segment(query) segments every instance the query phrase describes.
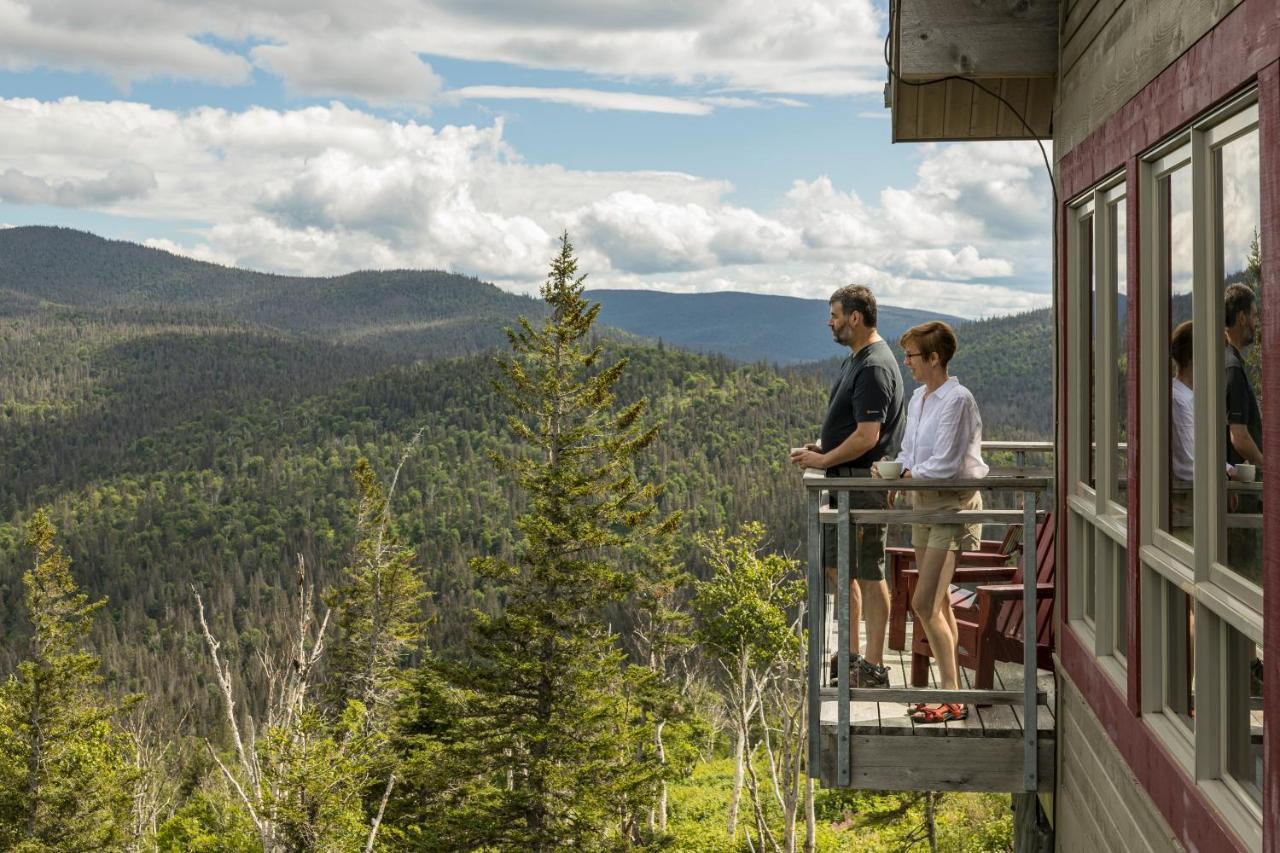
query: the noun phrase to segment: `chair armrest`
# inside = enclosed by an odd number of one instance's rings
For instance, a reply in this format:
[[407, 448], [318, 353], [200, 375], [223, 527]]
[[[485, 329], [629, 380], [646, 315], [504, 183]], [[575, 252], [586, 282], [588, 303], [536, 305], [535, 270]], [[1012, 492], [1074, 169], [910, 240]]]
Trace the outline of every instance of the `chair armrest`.
[[1006, 566], [1011, 559], [1009, 555], [998, 553], [976, 552], [961, 552], [958, 561], [958, 567], [975, 566]]
[[[1022, 599], [1024, 588], [1024, 584], [995, 584], [980, 586], [976, 589], [979, 597], [985, 597], [996, 601], [1013, 600]], [[1054, 597], [1056, 590], [1055, 585], [1051, 583], [1036, 584], [1036, 600]]]
[[951, 581], [953, 584], [966, 583], [988, 584], [1009, 583], [1017, 571], [1017, 566], [960, 566], [956, 568]]

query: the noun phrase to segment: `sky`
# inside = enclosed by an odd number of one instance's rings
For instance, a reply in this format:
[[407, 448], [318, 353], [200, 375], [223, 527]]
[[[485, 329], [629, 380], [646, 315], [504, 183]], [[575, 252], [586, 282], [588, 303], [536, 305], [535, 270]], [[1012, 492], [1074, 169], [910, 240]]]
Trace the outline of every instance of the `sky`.
[[867, 283], [885, 303], [973, 317], [1012, 313], [1050, 304], [1052, 190], [1035, 143], [892, 144], [883, 96], [886, 8], [875, 0], [304, 0], [0, 0], [0, 226], [60, 224], [224, 264], [289, 274], [332, 275], [357, 269], [432, 268], [471, 274], [517, 292], [536, 293], [561, 232], [568, 232], [593, 288], [641, 288], [683, 292], [730, 290], [822, 298], [844, 283]]

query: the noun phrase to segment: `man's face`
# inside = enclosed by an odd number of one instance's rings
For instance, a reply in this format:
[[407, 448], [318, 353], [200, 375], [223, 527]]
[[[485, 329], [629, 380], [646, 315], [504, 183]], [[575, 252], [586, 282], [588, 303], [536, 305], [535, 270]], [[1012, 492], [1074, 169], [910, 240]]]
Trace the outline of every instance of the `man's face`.
[[853, 326], [859, 315], [855, 311], [845, 316], [842, 306], [838, 301], [830, 304], [830, 312], [828, 325], [836, 342], [847, 346], [853, 339]]
[[1256, 339], [1257, 328], [1259, 317], [1258, 306], [1256, 300], [1249, 312], [1245, 321], [1245, 325], [1243, 341], [1246, 346], [1253, 344]]

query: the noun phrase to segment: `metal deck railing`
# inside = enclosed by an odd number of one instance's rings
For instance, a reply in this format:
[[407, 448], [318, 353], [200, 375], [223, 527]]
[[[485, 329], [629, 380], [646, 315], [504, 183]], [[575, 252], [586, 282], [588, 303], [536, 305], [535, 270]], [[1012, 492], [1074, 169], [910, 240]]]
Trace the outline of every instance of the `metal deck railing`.
[[[851, 701], [989, 704], [1022, 704], [1024, 721], [1023, 790], [1033, 792], [1039, 787], [1037, 706], [1045, 702], [1046, 694], [1037, 687], [1036, 525], [1046, 517], [1038, 507], [1041, 495], [1050, 492], [1052, 480], [1045, 476], [1019, 476], [1018, 470], [1026, 471], [1026, 454], [1052, 452], [1052, 444], [1041, 442], [984, 442], [983, 451], [1014, 451], [1017, 467], [977, 480], [830, 478], [820, 469], [807, 469], [804, 475], [808, 528], [808, 630], [809, 774], [818, 778], [821, 765], [821, 704], [824, 699], [837, 700], [836, 754], [836, 785], [849, 787], [851, 774], [849, 709]], [[849, 680], [847, 648], [849, 636], [849, 579], [856, 576], [856, 549], [850, 549], [851, 530], [855, 524], [906, 524], [911, 523], [947, 523], [1022, 524], [1024, 581], [1023, 598], [1023, 691], [973, 689], [951, 690], [932, 688], [851, 688]], [[1016, 493], [1022, 496], [1023, 508], [933, 512], [892, 509], [849, 509], [851, 491], [891, 491], [973, 491]], [[835, 599], [837, 634], [837, 685], [833, 688], [822, 687], [826, 669], [826, 600], [821, 535], [824, 522], [836, 527], [838, 560]], [[836, 495], [836, 510], [828, 510], [824, 493]]]

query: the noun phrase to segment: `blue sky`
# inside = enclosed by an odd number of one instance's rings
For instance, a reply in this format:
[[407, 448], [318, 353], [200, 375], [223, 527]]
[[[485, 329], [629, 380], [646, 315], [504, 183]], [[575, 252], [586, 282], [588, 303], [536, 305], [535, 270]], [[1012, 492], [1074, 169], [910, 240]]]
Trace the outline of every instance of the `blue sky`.
[[334, 274], [354, 268], [441, 267], [479, 275], [514, 290], [529, 290], [540, 280], [554, 235], [569, 228], [596, 286], [694, 290], [731, 289], [817, 297], [852, 279], [872, 284], [889, 303], [935, 306], [970, 317], [1048, 304], [1049, 190], [1037, 149], [1024, 143], [892, 146], [882, 101], [884, 9], [874, 2], [711, 0], [693, 7], [670, 3], [485, 0], [366, 0], [359, 13], [333, 0], [302, 5], [121, 0], [107, 12], [88, 0], [0, 1], [0, 120], [10, 131], [0, 137], [0, 224], [63, 224], [224, 263], [293, 273]]

